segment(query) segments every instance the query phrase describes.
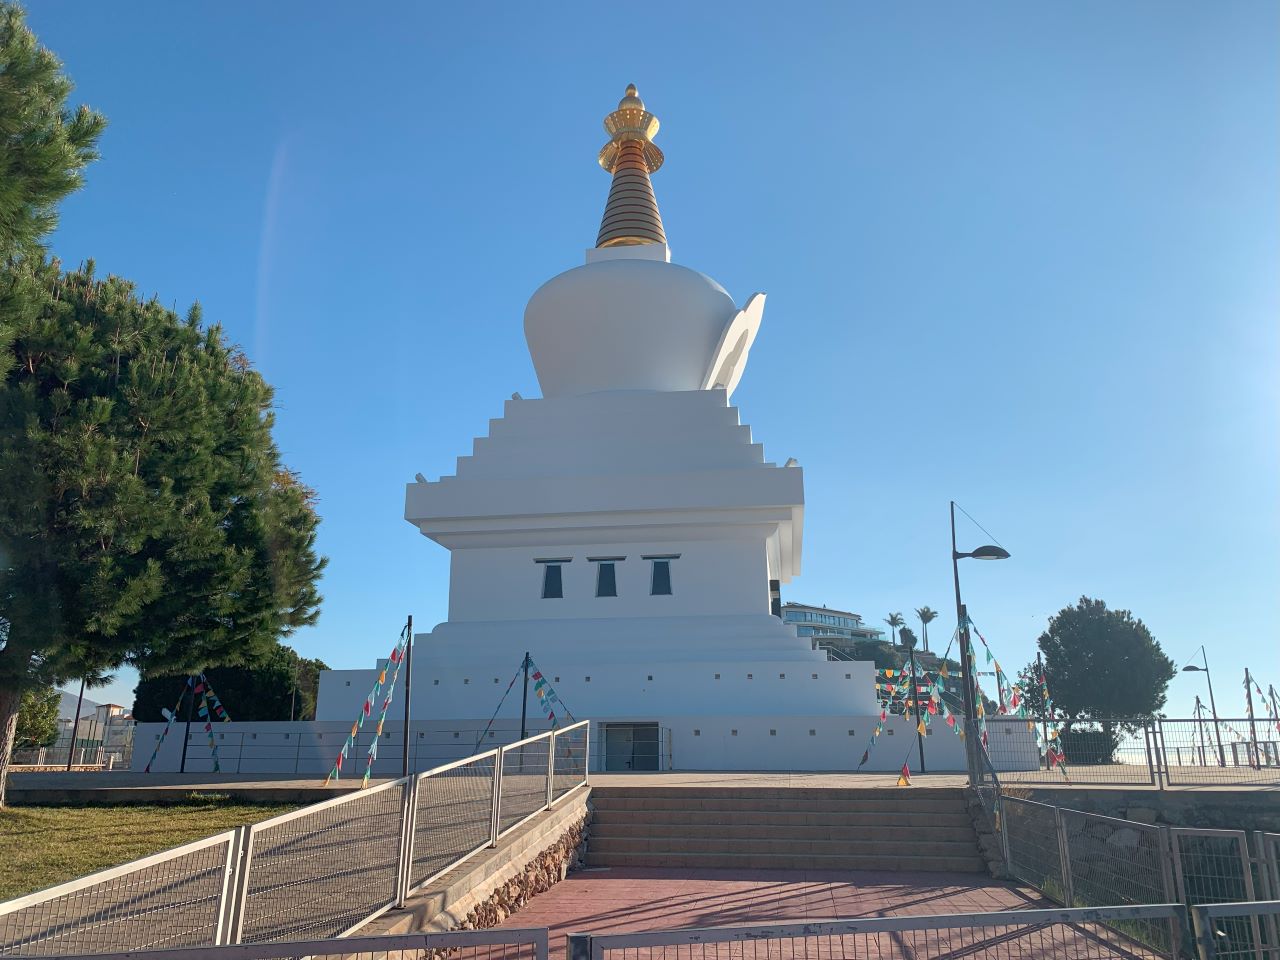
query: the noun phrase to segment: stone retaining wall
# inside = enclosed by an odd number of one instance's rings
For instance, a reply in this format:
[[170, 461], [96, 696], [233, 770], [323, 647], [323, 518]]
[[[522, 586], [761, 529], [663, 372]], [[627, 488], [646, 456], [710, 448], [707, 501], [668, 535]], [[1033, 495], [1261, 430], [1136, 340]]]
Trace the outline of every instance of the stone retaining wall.
[[548, 890], [583, 862], [590, 819], [589, 788], [582, 788], [562, 800], [550, 811], [537, 816], [502, 839], [496, 848], [483, 851], [412, 895], [404, 908], [390, 911], [361, 928], [361, 935], [391, 934], [489, 928], [498, 925], [537, 894]]

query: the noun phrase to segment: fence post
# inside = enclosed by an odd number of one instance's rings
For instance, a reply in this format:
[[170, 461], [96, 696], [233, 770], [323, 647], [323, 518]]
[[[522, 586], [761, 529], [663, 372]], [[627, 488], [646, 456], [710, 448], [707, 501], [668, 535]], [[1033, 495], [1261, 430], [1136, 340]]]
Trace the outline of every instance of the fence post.
[[1071, 870], [1069, 846], [1067, 840], [1060, 807], [1054, 806], [1055, 831], [1059, 853], [1063, 886], [1064, 906], [1068, 908], [1075, 906], [1074, 899], [1072, 870]]
[[226, 938], [227, 943], [233, 945], [241, 943], [247, 902], [249, 879], [251, 869], [254, 832], [252, 824], [239, 828], [244, 832], [238, 861], [238, 872], [231, 899], [231, 911], [229, 929]]
[[1177, 873], [1174, 865], [1175, 849], [1170, 828], [1166, 826], [1158, 826], [1159, 833], [1158, 837], [1161, 871], [1165, 902], [1170, 903], [1182, 903], [1183, 899], [1177, 887], [1176, 879]]
[[397, 908], [403, 908], [408, 894], [409, 878], [413, 855], [414, 837], [414, 819], [417, 803], [417, 778], [408, 778], [405, 783], [402, 794], [402, 803], [400, 833], [398, 849], [398, 865], [395, 887], [395, 903]]
[[1212, 920], [1207, 915], [1207, 908], [1203, 906], [1191, 906], [1191, 912], [1196, 949], [1199, 960], [1213, 960], [1216, 950], [1213, 938], [1213, 927]]
[[493, 782], [492, 804], [491, 811], [490, 847], [496, 847], [500, 830], [501, 799], [503, 758], [507, 747], [499, 747], [496, 752]]
[[228, 846], [219, 901], [217, 922], [215, 927], [214, 946], [226, 945], [229, 941], [233, 925], [236, 894], [238, 888], [242, 856], [249, 826], [236, 827], [233, 836]]
[[546, 795], [546, 800], [545, 805], [546, 809], [550, 809], [554, 799], [555, 750], [557, 732], [553, 729], [549, 738], [549, 752], [547, 770]]
[[1167, 758], [1163, 756], [1162, 746], [1157, 738], [1155, 725], [1151, 723], [1144, 723], [1144, 741], [1146, 745], [1146, 750], [1150, 781], [1152, 785], [1156, 785], [1162, 791], [1165, 786], [1163, 771], [1167, 764]]

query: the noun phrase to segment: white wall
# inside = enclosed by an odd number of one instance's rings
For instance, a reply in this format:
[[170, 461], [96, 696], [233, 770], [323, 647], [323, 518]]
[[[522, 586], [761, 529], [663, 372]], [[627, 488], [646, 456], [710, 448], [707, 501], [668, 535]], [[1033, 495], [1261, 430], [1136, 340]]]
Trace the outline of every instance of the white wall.
[[[662, 768], [680, 770], [855, 770], [877, 718], [725, 716], [721, 717], [673, 717], [662, 719]], [[350, 723], [287, 722], [231, 722], [215, 726], [221, 774], [268, 774], [323, 778], [328, 774], [350, 728]], [[412, 724], [411, 769], [421, 771], [519, 739], [519, 719], [503, 719], [486, 734], [484, 720], [460, 720], [447, 724]], [[919, 772], [913, 726], [900, 718], [890, 718], [888, 727], [863, 770], [867, 772], [898, 770], [908, 753], [912, 772]], [[963, 770], [964, 757], [957, 737], [939, 727], [926, 741], [926, 761], [933, 772]], [[402, 767], [403, 725], [387, 723], [372, 776], [399, 777]], [[205, 731], [193, 725], [186, 767], [188, 773], [211, 773], [212, 760]], [[175, 772], [180, 768], [182, 727], [175, 724], [151, 767], [153, 772]], [[144, 770], [164, 723], [146, 723], [138, 726], [132, 764], [134, 771]], [[362, 777], [374, 724], [367, 723], [344, 764], [343, 780]], [[592, 724], [593, 771], [601, 769], [603, 726]], [[529, 735], [548, 729], [545, 720], [530, 717]]]
[[[769, 612], [768, 573], [765, 543], [768, 531], [761, 527], [756, 536], [721, 539], [577, 543], [564, 543], [549, 532], [544, 543], [531, 547], [501, 547], [454, 549], [451, 553], [449, 621], [453, 622], [521, 619], [659, 617]], [[680, 556], [671, 562], [672, 595], [650, 596], [652, 562], [642, 558], [653, 554]], [[615, 565], [618, 597], [595, 597], [597, 566], [588, 557], [626, 557]], [[536, 559], [570, 558], [562, 567], [563, 599], [542, 599], [544, 567]]]
[[[874, 695], [874, 665], [870, 662], [837, 662], [822, 660], [674, 661], [638, 649], [628, 661], [619, 663], [551, 658], [532, 647], [533, 660], [546, 673], [562, 702], [578, 718], [655, 720], [672, 715], [790, 717], [826, 713], [834, 717], [877, 714], [880, 709]], [[472, 659], [444, 663], [415, 655], [412, 712], [422, 721], [491, 716], [520, 662], [521, 653], [504, 661]], [[354, 721], [377, 675], [373, 670], [322, 672], [316, 718], [327, 721]], [[503, 706], [503, 718], [519, 716], [520, 681]], [[530, 691], [530, 711], [540, 716], [540, 709]]]

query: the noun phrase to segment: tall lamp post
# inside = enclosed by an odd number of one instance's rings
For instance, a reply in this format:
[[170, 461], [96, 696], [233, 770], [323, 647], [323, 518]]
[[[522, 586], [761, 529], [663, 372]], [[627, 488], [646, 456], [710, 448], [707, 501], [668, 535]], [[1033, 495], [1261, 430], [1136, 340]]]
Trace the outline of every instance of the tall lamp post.
[[1207, 661], [1207, 655], [1202, 644], [1201, 650], [1204, 666], [1202, 667], [1191, 664], [1185, 665], [1182, 672], [1205, 672], [1210, 699], [1210, 707], [1217, 746], [1218, 746], [1219, 766], [1225, 766], [1225, 752], [1222, 741], [1216, 704], [1214, 697], [1210, 673]]
[[955, 513], [956, 504], [951, 500], [950, 509], [953, 572], [957, 618], [959, 631], [965, 723], [968, 728], [965, 732], [966, 757], [970, 784], [976, 785], [977, 777], [976, 748], [976, 726], [970, 727], [976, 717], [974, 685], [970, 670], [970, 640], [967, 614], [961, 596], [958, 572], [958, 560], [965, 558], [983, 560], [1000, 560], [1010, 558], [1008, 551], [999, 546], [987, 545], [966, 553], [958, 552], [956, 546]]

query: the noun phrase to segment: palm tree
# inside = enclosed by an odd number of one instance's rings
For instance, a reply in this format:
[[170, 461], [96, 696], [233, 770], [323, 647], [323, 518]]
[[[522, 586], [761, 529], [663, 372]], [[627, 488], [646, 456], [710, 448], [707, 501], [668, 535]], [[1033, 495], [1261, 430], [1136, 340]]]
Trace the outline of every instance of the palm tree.
[[883, 621], [890, 626], [894, 646], [898, 646], [897, 629], [905, 624], [905, 620], [900, 612], [896, 613], [892, 613]]
[[916, 614], [922, 624], [922, 636], [923, 648], [925, 652], [929, 651], [927, 631], [927, 625], [938, 617], [938, 613], [927, 606], [916, 609]]

